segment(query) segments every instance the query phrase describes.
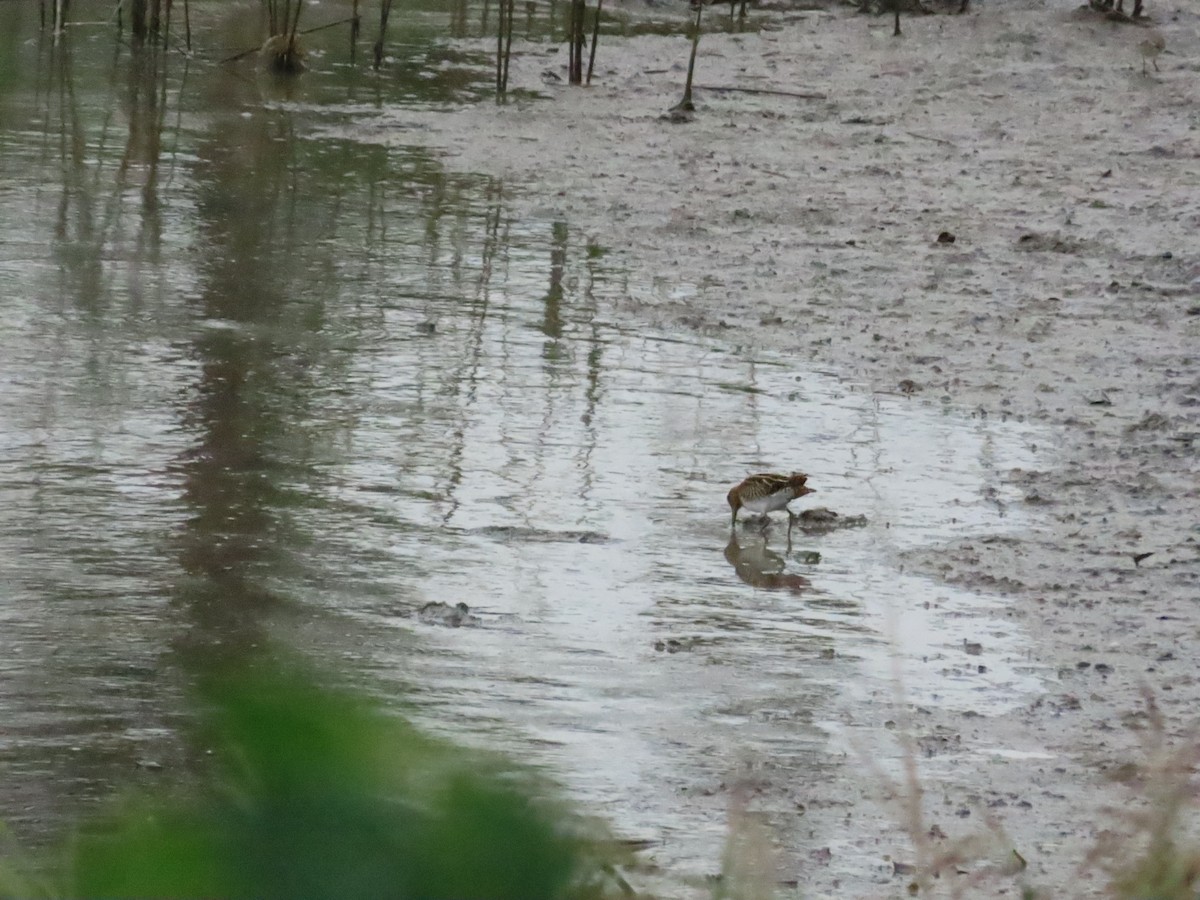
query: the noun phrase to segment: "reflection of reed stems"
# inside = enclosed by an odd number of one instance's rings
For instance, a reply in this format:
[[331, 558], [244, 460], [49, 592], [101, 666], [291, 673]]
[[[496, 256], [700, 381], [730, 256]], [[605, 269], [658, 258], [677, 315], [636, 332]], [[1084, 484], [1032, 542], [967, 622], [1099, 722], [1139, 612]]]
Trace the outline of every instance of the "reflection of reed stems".
[[147, 33], [147, 23], [146, 19], [147, 9], [147, 0], [132, 0], [130, 7], [131, 37], [134, 46], [140, 46], [145, 40]]
[[551, 247], [548, 291], [543, 299], [544, 313], [542, 331], [547, 337], [557, 340], [561, 338], [563, 331], [562, 327], [561, 304], [564, 292], [563, 283], [567, 255], [568, 227], [565, 222], [554, 222], [552, 228], [552, 240]]
[[600, 27], [601, 13], [603, 0], [597, 0], [597, 3], [589, 59], [588, 68], [586, 78], [586, 84], [590, 85], [594, 68], [595, 57]]
[[468, 19], [468, 0], [454, 0], [450, 5], [450, 15], [449, 28], [450, 36], [459, 39], [469, 38]]
[[463, 364], [452, 380], [459, 392], [456, 408], [460, 414], [460, 419], [452, 431], [446, 468], [449, 474], [445, 495], [448, 503], [443, 519], [443, 526], [450, 521], [461, 505], [459, 493], [466, 474], [463, 461], [465, 455], [468, 426], [478, 397], [479, 386], [483, 382], [485, 330], [488, 322], [490, 289], [493, 268], [503, 240], [500, 230], [504, 207], [504, 190], [502, 181], [490, 181], [484, 197], [489, 205], [486, 214], [483, 245], [480, 256], [480, 272], [472, 305], [468, 349], [460, 358]]
[[581, 483], [579, 498], [585, 505], [590, 501], [596, 478], [595, 468], [592, 463], [598, 444], [598, 433], [596, 425], [596, 414], [602, 393], [601, 380], [605, 342], [601, 338], [601, 331], [598, 319], [598, 305], [594, 288], [597, 264], [589, 255], [586, 262], [587, 280], [582, 293], [583, 307], [587, 314], [587, 320], [590, 330], [588, 346], [584, 399], [585, 403], [580, 419], [586, 434], [586, 439], [579, 441], [578, 456], [581, 472]]

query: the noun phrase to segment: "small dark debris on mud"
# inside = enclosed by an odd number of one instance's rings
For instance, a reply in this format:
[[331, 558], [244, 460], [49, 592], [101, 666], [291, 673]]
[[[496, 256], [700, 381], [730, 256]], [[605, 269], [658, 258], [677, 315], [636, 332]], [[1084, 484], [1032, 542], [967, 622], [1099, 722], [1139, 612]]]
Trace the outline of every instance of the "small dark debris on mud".
[[675, 653], [691, 650], [697, 646], [707, 642], [700, 638], [694, 637], [660, 639], [654, 642], [654, 649], [659, 652]]
[[824, 507], [818, 507], [803, 511], [794, 518], [795, 524], [805, 532], [814, 533], [827, 532], [847, 528], [863, 527], [868, 523], [864, 515], [844, 516]]
[[470, 613], [468, 605], [463, 602], [458, 602], [452, 606], [443, 602], [435, 601], [426, 604], [419, 609], [416, 615], [417, 619], [426, 624], [436, 625], [455, 628], [465, 625], [471, 626], [480, 624], [479, 618]]
[[1026, 233], [1019, 237], [1017, 243], [1018, 249], [1034, 252], [1079, 253], [1085, 249], [1083, 242], [1056, 233], [1052, 234]]

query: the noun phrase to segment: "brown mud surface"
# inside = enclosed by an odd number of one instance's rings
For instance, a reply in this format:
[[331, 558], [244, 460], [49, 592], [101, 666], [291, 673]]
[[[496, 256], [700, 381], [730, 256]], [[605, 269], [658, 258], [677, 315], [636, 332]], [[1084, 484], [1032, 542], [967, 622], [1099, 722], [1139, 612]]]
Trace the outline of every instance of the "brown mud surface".
[[[565, 50], [517, 45], [511, 84], [550, 98], [443, 113], [405, 113], [389, 140], [429, 143], [446, 151], [451, 166], [495, 175], [520, 188], [516, 210], [559, 213], [629, 269], [635, 289], [617, 312], [650, 328], [718, 334], [731, 343], [782, 352], [882, 393], [1044, 427], [1052, 442], [1040, 471], [1009, 471], [1035, 528], [912, 552], [901, 566], [991, 595], [1031, 637], [1028, 666], [1043, 674], [1045, 693], [1000, 716], [915, 708], [907, 726], [889, 702], [847, 713], [848, 741], [842, 773], [802, 798], [768, 770], [760, 772], [749, 805], [771, 813], [781, 877], [805, 897], [904, 897], [911, 877], [891, 864], [917, 861], [904, 824], [913, 821], [854, 752], [896, 760], [907, 728], [925, 791], [922, 823], [935, 851], [953, 849], [957, 837], [1002, 832], [982, 859], [970, 853], [934, 890], [968, 896], [1019, 896], [1022, 884], [1061, 897], [1104, 896], [1107, 878], [1086, 856], [1106, 834], [1130, 828], [1119, 813], [1148, 794], [1140, 768], [1150, 742], [1145, 694], [1155, 697], [1169, 746], [1193, 742], [1200, 692], [1196, 663], [1200, 626], [1200, 93], [1197, 12], [1150, 5], [1169, 47], [1145, 76], [1137, 46], [1145, 31], [1069, 7], [1018, 2], [977, 5], [965, 16], [906, 17], [903, 38], [892, 39], [890, 19], [858, 16], [849, 8], [769, 13], [762, 33], [703, 35], [697, 67], [697, 84], [824, 94], [823, 99], [697, 89], [694, 121], [676, 124], [660, 118], [680, 97], [688, 46], [682, 36], [601, 41], [595, 85], [585, 90], [547, 81], [546, 70], [564, 75]], [[1004, 874], [1014, 849], [1029, 868]]]

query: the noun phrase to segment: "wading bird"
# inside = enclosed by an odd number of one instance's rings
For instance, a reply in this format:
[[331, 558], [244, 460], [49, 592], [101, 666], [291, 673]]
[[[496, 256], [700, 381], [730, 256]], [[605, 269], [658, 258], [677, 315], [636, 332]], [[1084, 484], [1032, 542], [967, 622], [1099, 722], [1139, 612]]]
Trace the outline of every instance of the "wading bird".
[[[763, 515], [773, 511], [785, 510], [792, 500], [815, 491], [806, 486], [807, 474], [794, 472], [789, 475], [765, 473], [751, 475], [730, 490], [727, 497], [732, 512], [731, 529], [735, 527], [739, 510], [744, 509], [751, 513]], [[791, 524], [791, 514], [789, 510], [789, 533]]]

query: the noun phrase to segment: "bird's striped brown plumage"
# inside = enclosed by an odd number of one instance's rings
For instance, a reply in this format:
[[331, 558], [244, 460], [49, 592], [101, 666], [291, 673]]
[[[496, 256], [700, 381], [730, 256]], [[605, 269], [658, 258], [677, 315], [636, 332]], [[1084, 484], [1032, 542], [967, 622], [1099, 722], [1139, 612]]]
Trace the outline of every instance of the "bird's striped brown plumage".
[[815, 491], [806, 486], [807, 474], [794, 472], [789, 475], [769, 473], [752, 474], [730, 490], [727, 497], [732, 513], [731, 526], [736, 525], [738, 511], [743, 508], [752, 513], [762, 514], [786, 508], [790, 501]]

